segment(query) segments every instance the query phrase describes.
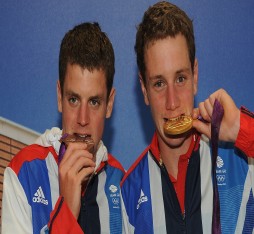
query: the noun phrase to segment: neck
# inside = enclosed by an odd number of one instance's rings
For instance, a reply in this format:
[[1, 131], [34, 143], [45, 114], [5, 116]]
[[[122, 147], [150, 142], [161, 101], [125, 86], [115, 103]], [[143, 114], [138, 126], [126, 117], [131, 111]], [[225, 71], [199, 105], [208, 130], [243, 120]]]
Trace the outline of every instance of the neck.
[[178, 170], [178, 163], [180, 156], [186, 154], [190, 146], [192, 139], [193, 135], [189, 135], [181, 144], [174, 146], [167, 144], [163, 141], [160, 139], [159, 138], [159, 143], [160, 155], [163, 162], [169, 174], [175, 178], [177, 178]]

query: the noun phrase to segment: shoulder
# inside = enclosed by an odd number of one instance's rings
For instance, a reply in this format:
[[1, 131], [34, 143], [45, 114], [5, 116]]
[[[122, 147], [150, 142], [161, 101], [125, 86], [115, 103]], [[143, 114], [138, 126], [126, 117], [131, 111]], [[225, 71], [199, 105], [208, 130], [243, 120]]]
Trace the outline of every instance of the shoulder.
[[127, 171], [121, 182], [121, 187], [123, 184], [134, 172], [135, 171], [139, 168], [142, 167], [142, 162], [146, 157], [147, 159], [147, 155], [149, 150], [149, 145], [136, 160], [130, 167]]
[[53, 147], [44, 147], [36, 144], [32, 144], [24, 148], [16, 155], [13, 158], [8, 166], [9, 167], [17, 174], [24, 163], [33, 161], [37, 159], [41, 159], [42, 160], [46, 158], [49, 153], [50, 152], [55, 155], [56, 155], [55, 151], [54, 151]]
[[121, 164], [113, 155], [109, 154], [108, 155], [108, 163], [111, 167], [121, 170], [124, 174], [125, 172], [125, 171], [122, 165]]

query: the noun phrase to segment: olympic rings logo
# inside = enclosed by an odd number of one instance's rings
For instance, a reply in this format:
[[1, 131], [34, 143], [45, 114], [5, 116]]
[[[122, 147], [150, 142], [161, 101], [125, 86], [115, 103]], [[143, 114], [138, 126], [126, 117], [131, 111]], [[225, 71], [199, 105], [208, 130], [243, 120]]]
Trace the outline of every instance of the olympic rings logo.
[[118, 205], [119, 203], [119, 198], [112, 198], [112, 200], [113, 204]]
[[217, 175], [216, 177], [218, 182], [220, 182], [220, 183], [225, 181], [225, 175]]

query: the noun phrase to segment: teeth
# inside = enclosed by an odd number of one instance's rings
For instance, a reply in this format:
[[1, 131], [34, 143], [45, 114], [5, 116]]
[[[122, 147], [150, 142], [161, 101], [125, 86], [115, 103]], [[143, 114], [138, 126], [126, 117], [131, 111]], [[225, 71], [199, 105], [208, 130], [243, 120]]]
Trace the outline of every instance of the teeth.
[[165, 118], [163, 119], [167, 122], [168, 121], [175, 121], [185, 116], [184, 114], [180, 114], [180, 115], [173, 117], [169, 118]]
[[79, 136], [84, 138], [88, 136], [89, 135], [79, 135]]
[[91, 136], [87, 134], [81, 135], [83, 134], [75, 134], [79, 137], [84, 138]]

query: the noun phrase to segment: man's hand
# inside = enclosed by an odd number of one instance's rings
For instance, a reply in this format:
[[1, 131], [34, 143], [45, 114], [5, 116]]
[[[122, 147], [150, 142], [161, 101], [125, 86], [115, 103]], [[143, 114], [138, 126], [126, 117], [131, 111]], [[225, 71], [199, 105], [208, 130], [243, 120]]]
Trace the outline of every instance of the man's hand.
[[[197, 129], [201, 133], [205, 134], [210, 140], [211, 136], [211, 120], [213, 109], [215, 99], [217, 99], [223, 107], [224, 111], [224, 115], [221, 124], [219, 136], [219, 139], [223, 141], [235, 142], [239, 131], [240, 125], [240, 110], [236, 106], [232, 98], [228, 94], [224, 89], [220, 89], [215, 92], [208, 97], [205, 101], [200, 103], [198, 108], [193, 110], [193, 127]], [[207, 122], [205, 123], [197, 119], [199, 115]]]
[[80, 210], [81, 204], [81, 193], [82, 185], [87, 182], [89, 178], [94, 171], [95, 166], [95, 162], [93, 160], [93, 155], [86, 150], [87, 145], [83, 143], [70, 143], [59, 166], [59, 181], [60, 193], [64, 198], [65, 201], [72, 212], [74, 216], [77, 220]]

